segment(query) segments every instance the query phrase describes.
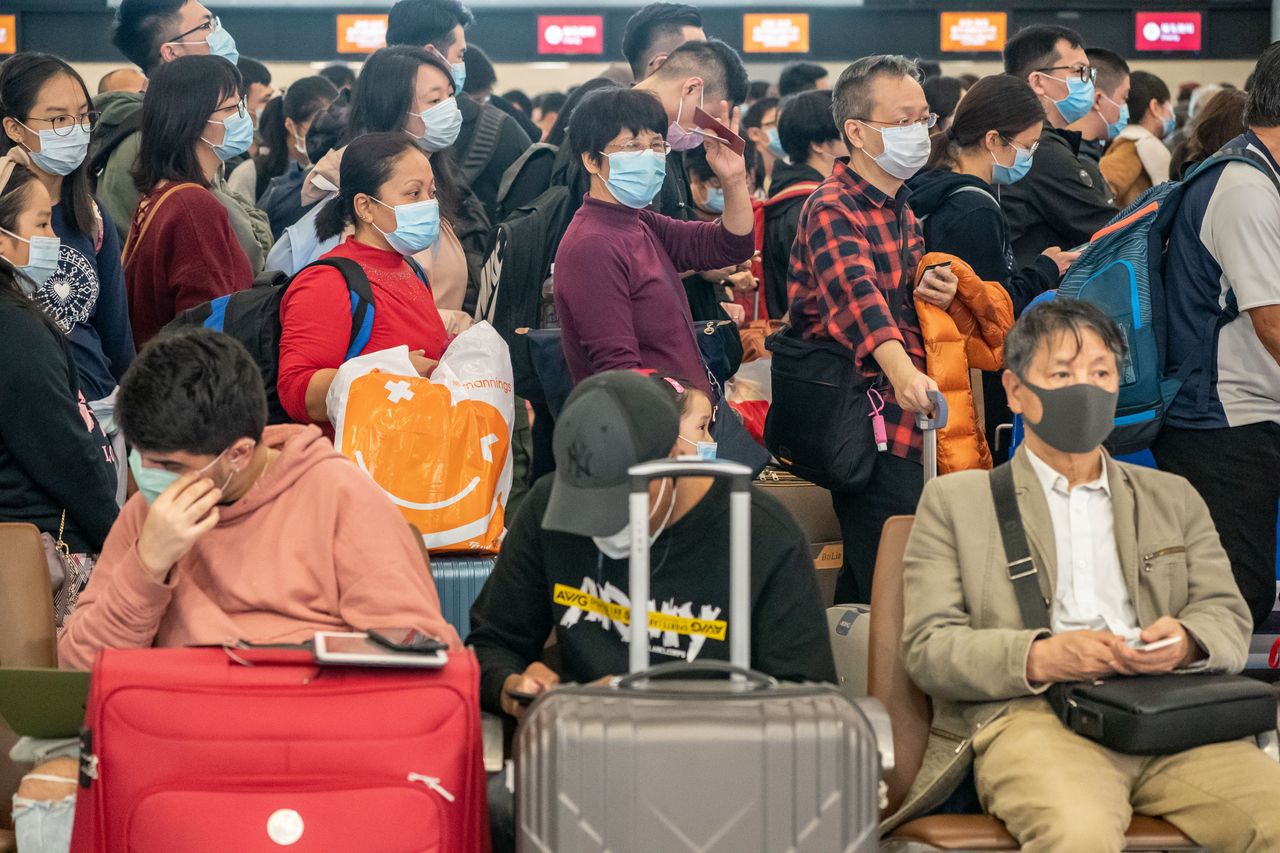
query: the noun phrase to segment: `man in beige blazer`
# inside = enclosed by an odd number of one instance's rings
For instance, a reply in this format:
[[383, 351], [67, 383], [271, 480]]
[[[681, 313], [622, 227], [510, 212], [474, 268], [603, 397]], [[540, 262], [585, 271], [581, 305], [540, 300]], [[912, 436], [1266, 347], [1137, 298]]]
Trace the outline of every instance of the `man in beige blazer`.
[[[933, 699], [934, 719], [925, 762], [904, 806], [885, 828], [939, 806], [959, 784], [971, 762], [982, 808], [1003, 820], [1025, 851], [1121, 851], [1132, 812], [1162, 817], [1212, 851], [1280, 851], [1280, 768], [1250, 741], [1221, 742], [1166, 756], [1144, 757], [1116, 753], [1065, 728], [1042, 695], [1055, 682], [1187, 670], [1238, 672], [1246, 659], [1251, 620], [1203, 500], [1181, 477], [1114, 461], [1099, 447], [1111, 428], [1124, 353], [1122, 334], [1110, 319], [1088, 303], [1061, 299], [1027, 311], [1007, 336], [1005, 383], [1012, 410], [1023, 415], [1027, 438], [1012, 462], [1018, 502], [1043, 594], [1050, 603], [1051, 630], [1029, 630], [1024, 625], [1007, 569], [987, 471], [962, 472], [935, 480], [924, 490], [905, 560], [904, 658], [909, 675]], [[1147, 652], [1133, 647], [1167, 638], [1174, 644]]]

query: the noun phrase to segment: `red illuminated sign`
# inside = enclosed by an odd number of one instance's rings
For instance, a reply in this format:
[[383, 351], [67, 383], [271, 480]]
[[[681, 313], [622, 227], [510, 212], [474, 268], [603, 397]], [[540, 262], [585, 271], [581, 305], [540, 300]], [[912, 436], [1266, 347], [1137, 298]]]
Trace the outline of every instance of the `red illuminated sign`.
[[1136, 49], [1142, 51], [1182, 51], [1197, 52], [1201, 50], [1202, 40], [1202, 15], [1198, 12], [1136, 12]]
[[595, 15], [575, 16], [547, 15], [538, 17], [538, 54], [572, 55], [576, 54], [597, 55], [604, 53], [603, 28], [603, 16]]

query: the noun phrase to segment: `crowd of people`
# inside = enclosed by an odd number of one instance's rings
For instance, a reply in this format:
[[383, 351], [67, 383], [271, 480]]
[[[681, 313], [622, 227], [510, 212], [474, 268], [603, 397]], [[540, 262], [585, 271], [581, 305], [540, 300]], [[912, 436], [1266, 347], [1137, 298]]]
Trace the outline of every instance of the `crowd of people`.
[[[845, 549], [836, 600], [869, 603], [882, 526], [893, 515], [917, 516], [906, 563], [904, 657], [911, 676], [935, 701], [930, 750], [962, 752], [981, 809], [1002, 819], [1026, 850], [1120, 850], [1131, 813], [1158, 815], [1211, 849], [1265, 851], [1280, 843], [1280, 766], [1238, 740], [1138, 761], [1068, 732], [1042, 696], [1051, 683], [1176, 671], [1239, 672], [1250, 638], [1274, 608], [1280, 439], [1280, 44], [1266, 49], [1249, 81], [1178, 88], [1057, 25], [1032, 25], [1009, 37], [1002, 75], [947, 77], [936, 64], [888, 54], [859, 58], [838, 72], [796, 61], [775, 81], [751, 81], [739, 52], [707, 32], [696, 7], [652, 2], [629, 19], [622, 48], [631, 79], [594, 78], [566, 92], [502, 91], [492, 62], [466, 35], [474, 17], [458, 0], [399, 0], [390, 10], [386, 42], [355, 71], [338, 64], [276, 91], [266, 65], [238, 54], [235, 39], [200, 0], [120, 0], [110, 40], [135, 65], [103, 76], [96, 96], [65, 58], [25, 51], [0, 63], [0, 522], [32, 523], [47, 548], [61, 665], [85, 669], [104, 648], [307, 641], [316, 631], [409, 625], [478, 656], [484, 710], [521, 718], [528, 695], [625, 673], [629, 636], [623, 624], [573, 617], [557, 589], [625, 604], [629, 542], [626, 470], [636, 463], [691, 454], [762, 467], [773, 459], [731, 408], [728, 385], [763, 327], [802, 351], [835, 352], [882, 403], [862, 476], [831, 488]], [[452, 339], [491, 314], [483, 296], [516, 269], [542, 329], [556, 330], [566, 399], [552, 402], [552, 376], [541, 375], [515, 409], [516, 483], [505, 541], [463, 638], [449, 625], [414, 534], [380, 488], [335, 448], [326, 398], [344, 361], [403, 345], [417, 374], [430, 377]], [[1158, 337], [1172, 382], [1151, 448], [1159, 471], [1115, 459], [1104, 448], [1136, 351], [1112, 315], [1086, 301], [1051, 297], [1097, 234], [1165, 186], [1189, 176], [1170, 225]], [[788, 511], [761, 491], [751, 498], [751, 665], [781, 680], [835, 682], [836, 671], [808, 543]], [[726, 486], [705, 477], [652, 484], [653, 599], [707, 619], [729, 617]], [[1019, 420], [1026, 434], [1009, 465], [1052, 615], [1049, 629], [1025, 624], [999, 556], [1000, 529], [984, 471], [926, 480], [920, 426], [940, 390], [962, 395], [965, 427], [939, 439], [974, 447], [970, 469], [1011, 458], [999, 426]], [[184, 312], [290, 275], [278, 309], [278, 376], [266, 388], [260, 366], [234, 337], [183, 322]], [[25, 780], [13, 806], [21, 853], [66, 850], [75, 792], [58, 776], [71, 746]], [[652, 660], [728, 659], [724, 632], [653, 632]], [[953, 803], [965, 767], [922, 781], [886, 828]], [[831, 445], [863, 440], [863, 425], [823, 421], [825, 389], [812, 382], [813, 408], [792, 412]], [[941, 370], [942, 332], [989, 354], [982, 371]], [[511, 847], [510, 793], [496, 776], [489, 791], [495, 850]], [[495, 234], [516, 222], [525, 244], [495, 249]], [[352, 321], [361, 299], [378, 307], [359, 336]], [[742, 137], [742, 154], [707, 127], [717, 123]], [[515, 328], [499, 328], [517, 363], [522, 357]], [[543, 661], [549, 634], [560, 649], [558, 670]]]

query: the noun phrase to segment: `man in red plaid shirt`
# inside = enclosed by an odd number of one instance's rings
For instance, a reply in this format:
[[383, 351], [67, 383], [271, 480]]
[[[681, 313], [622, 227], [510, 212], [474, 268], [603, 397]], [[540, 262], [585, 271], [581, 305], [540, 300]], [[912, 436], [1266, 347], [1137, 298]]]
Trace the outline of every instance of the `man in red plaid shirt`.
[[850, 150], [849, 163], [837, 162], [831, 175], [808, 200], [800, 218], [792, 254], [789, 287], [792, 324], [806, 340], [834, 341], [852, 350], [862, 374], [881, 378], [878, 385], [884, 397], [888, 450], [878, 453], [869, 483], [858, 492], [833, 492], [833, 503], [842, 527], [845, 560], [837, 590], [837, 601], [869, 602], [873, 566], [883, 523], [890, 515], [914, 513], [923, 486], [922, 435], [915, 426], [913, 413], [932, 409], [927, 394], [938, 387], [924, 372], [924, 350], [913, 295], [946, 309], [956, 293], [956, 277], [944, 268], [929, 270], [916, 285], [913, 275], [925, 248], [920, 225], [908, 206], [904, 182], [926, 164], [930, 151], [930, 131], [938, 118], [929, 111], [916, 64], [903, 56], [863, 57], [844, 70], [834, 88], [832, 110]]

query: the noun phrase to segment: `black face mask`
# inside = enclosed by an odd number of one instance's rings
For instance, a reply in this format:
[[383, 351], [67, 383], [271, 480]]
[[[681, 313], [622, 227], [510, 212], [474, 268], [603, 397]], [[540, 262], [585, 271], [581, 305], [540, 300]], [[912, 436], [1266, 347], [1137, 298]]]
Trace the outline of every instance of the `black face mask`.
[[1024, 380], [1022, 384], [1038, 397], [1042, 405], [1041, 420], [1037, 423], [1026, 420], [1027, 426], [1050, 447], [1065, 453], [1086, 453], [1100, 446], [1112, 431], [1118, 395], [1118, 391], [1108, 391], [1095, 385], [1083, 383], [1052, 389], [1041, 388]]

